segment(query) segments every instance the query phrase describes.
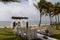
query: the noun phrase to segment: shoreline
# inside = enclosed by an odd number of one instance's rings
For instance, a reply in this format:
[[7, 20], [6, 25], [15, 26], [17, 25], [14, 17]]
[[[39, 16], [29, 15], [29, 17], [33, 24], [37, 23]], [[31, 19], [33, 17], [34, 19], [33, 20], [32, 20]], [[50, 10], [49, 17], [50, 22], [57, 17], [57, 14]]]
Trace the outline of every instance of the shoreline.
[[[10, 25], [0, 25], [0, 28], [6, 28], [4, 27], [8, 28], [12, 28], [12, 27], [11, 23]], [[29, 27], [37, 27], [39, 25], [29, 25]], [[51, 24], [41, 24], [41, 26], [46, 26]], [[26, 27], [26, 25], [21, 25], [21, 27]]]

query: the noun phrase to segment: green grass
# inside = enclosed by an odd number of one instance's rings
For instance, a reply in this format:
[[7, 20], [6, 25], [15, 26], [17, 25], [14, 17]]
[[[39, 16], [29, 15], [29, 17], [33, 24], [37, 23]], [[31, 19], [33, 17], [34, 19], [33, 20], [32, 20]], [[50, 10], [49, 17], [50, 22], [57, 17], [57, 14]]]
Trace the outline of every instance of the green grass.
[[6, 28], [0, 28], [0, 40], [23, 40], [25, 39], [19, 36], [14, 35], [12, 31], [12, 29]]
[[16, 36], [12, 33], [12, 29], [2, 28], [0, 28], [0, 40], [4, 40], [9, 39], [7, 40], [11, 39], [12, 39], [12, 40], [16, 38]]
[[[56, 25], [53, 25], [52, 29], [53, 27], [53, 35], [51, 37], [55, 38], [59, 40], [60, 40], [60, 30], [58, 30], [56, 29]], [[60, 24], [59, 27], [60, 29]], [[57, 27], [58, 27], [58, 26], [57, 25]]]
[[[13, 34], [12, 29], [6, 28], [0, 28], [0, 40], [24, 40], [26, 39], [20, 36], [17, 36]], [[51, 37], [55, 38], [59, 40], [60, 40], [60, 30], [58, 30], [54, 29], [53, 34]], [[36, 40], [42, 40], [40, 39], [33, 39]]]
[[60, 30], [58, 30], [54, 29], [53, 34], [51, 37], [55, 38], [59, 40], [60, 40]]
[[[20, 36], [14, 35], [12, 31], [12, 29], [6, 28], [0, 28], [0, 40], [25, 40], [27, 39]], [[40, 39], [36, 39], [38, 38], [34, 39], [35, 40], [42, 40]]]

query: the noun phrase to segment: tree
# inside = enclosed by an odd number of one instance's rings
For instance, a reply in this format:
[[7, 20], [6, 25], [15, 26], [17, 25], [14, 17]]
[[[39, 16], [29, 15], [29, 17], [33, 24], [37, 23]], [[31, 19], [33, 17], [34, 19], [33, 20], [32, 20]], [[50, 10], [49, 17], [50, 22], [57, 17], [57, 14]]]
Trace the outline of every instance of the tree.
[[50, 20], [50, 24], [52, 27], [52, 15], [54, 10], [54, 6], [51, 2], [47, 2], [48, 7], [47, 10], [48, 15], [49, 13]]
[[[35, 5], [36, 8], [39, 8], [40, 14], [40, 18], [39, 27], [41, 23], [41, 16], [45, 14], [45, 15], [49, 14], [50, 19], [50, 26], [52, 22], [51, 21], [52, 20], [51, 17], [54, 7], [52, 3], [50, 2], [45, 1], [47, 0], [40, 0], [39, 4], [38, 2], [38, 7]], [[42, 10], [44, 10], [45, 8], [45, 11], [42, 12]]]
[[[34, 3], [34, 5], [40, 12], [40, 17], [39, 26], [40, 28], [41, 23], [41, 19], [44, 14], [45, 14], [47, 7], [47, 2], [44, 0], [40, 0], [40, 2], [38, 2], [36, 6]], [[38, 6], [37, 7], [37, 5], [38, 5]]]
[[56, 9], [58, 18], [58, 23], [59, 25], [59, 20], [60, 8], [60, 3], [58, 2], [57, 1], [56, 7], [57, 11]]
[[[56, 29], [59, 29], [58, 25], [59, 26], [60, 3], [57, 2], [54, 6], [55, 6], [55, 9], [54, 9], [54, 16], [55, 16], [55, 20], [56, 20]], [[58, 22], [57, 22], [57, 17], [58, 17]], [[56, 16], [58, 16], [56, 17]]]
[[12, 2], [21, 2], [18, 0], [0, 0], [5, 3]]

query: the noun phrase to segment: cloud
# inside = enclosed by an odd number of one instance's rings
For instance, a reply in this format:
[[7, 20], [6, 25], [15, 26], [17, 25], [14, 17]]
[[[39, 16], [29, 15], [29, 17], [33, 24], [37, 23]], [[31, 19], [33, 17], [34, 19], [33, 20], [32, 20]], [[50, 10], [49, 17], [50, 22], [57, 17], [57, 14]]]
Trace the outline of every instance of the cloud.
[[53, 3], [53, 4], [57, 2], [60, 2], [60, 0], [45, 0], [52, 3]]
[[49, 0], [45, 0], [49, 2], [51, 1]]
[[[13, 2], [6, 4], [5, 4], [1, 2], [0, 3], [0, 21], [8, 21], [12, 20], [11, 17], [14, 16], [26, 16], [30, 19], [27, 20], [34, 21], [39, 21], [39, 17], [40, 13], [39, 12], [33, 5], [31, 1], [28, 3], [29, 2], [23, 2], [19, 3]], [[43, 24], [45, 22], [47, 22], [48, 21], [49, 23], [49, 19], [48, 15], [47, 17], [43, 16], [42, 19]], [[30, 3], [30, 5], [28, 4]], [[46, 21], [46, 20], [47, 20], [47, 21]]]
[[10, 21], [12, 16], [25, 16], [29, 17], [29, 20], [35, 18], [37, 18], [38, 14], [36, 14], [37, 12], [37, 10], [36, 10], [31, 6], [27, 3], [18, 3], [14, 2], [13, 4], [13, 2], [6, 4], [2, 4], [4, 3], [0, 2], [1, 6], [0, 4], [0, 21]]

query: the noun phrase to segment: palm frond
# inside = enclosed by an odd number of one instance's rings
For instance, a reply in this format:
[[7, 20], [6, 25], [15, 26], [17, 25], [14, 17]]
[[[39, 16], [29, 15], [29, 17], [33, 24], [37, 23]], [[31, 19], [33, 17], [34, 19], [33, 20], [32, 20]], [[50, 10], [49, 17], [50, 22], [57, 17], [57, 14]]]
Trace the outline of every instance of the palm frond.
[[18, 0], [0, 0], [3, 2], [21, 2]]
[[34, 2], [33, 4], [38, 10], [39, 8], [38, 7]]

